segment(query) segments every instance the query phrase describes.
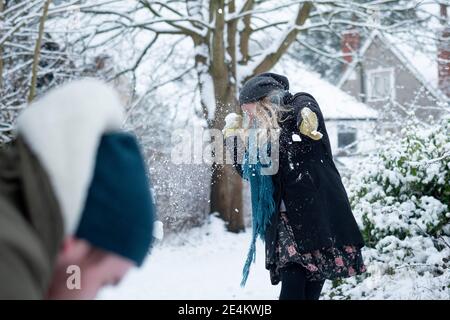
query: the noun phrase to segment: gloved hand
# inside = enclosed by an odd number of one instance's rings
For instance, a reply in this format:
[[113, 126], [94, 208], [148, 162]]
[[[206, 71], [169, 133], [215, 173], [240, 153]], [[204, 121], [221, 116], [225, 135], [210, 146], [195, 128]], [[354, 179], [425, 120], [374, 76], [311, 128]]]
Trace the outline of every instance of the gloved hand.
[[302, 134], [307, 136], [314, 140], [320, 140], [323, 136], [323, 134], [317, 131], [318, 129], [318, 118], [316, 114], [310, 108], [306, 107], [304, 107], [301, 111], [302, 120], [299, 126], [299, 130]]
[[222, 131], [223, 134], [225, 139], [232, 136], [236, 136], [239, 135], [238, 130], [242, 128], [242, 116], [239, 115], [235, 113], [229, 113], [225, 118], [225, 125], [223, 130]]

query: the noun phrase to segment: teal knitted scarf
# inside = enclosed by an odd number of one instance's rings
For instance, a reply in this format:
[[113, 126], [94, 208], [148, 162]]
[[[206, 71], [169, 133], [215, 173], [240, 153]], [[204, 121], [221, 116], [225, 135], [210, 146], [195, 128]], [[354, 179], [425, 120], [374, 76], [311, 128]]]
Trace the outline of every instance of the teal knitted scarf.
[[[252, 218], [252, 238], [247, 258], [243, 270], [243, 278], [241, 282], [241, 286], [244, 287], [249, 274], [251, 263], [255, 261], [256, 257], [256, 242], [258, 235], [264, 242], [266, 228], [269, 223], [272, 216], [275, 211], [274, 188], [271, 175], [265, 175], [261, 174], [261, 170], [270, 165], [261, 164], [258, 149], [256, 163], [251, 164], [249, 160], [249, 153], [245, 153], [243, 164], [243, 178], [249, 181], [251, 190]], [[270, 144], [267, 149], [270, 150]]]

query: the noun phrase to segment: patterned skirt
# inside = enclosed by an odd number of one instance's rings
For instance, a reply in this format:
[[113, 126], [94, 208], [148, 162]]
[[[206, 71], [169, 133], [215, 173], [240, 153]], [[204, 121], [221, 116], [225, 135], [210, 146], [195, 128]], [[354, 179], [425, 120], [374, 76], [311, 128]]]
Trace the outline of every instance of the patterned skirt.
[[300, 253], [295, 242], [293, 231], [289, 223], [286, 212], [280, 212], [280, 222], [278, 226], [278, 237], [274, 256], [271, 261], [267, 261], [267, 265], [269, 266], [271, 281], [274, 286], [281, 281], [280, 270], [290, 264], [295, 263], [300, 265], [306, 269], [306, 273], [308, 281], [322, 281], [328, 279], [345, 278], [364, 273], [366, 270], [363, 260], [360, 248], [351, 245], [342, 247], [331, 247], [318, 250], [308, 253]]

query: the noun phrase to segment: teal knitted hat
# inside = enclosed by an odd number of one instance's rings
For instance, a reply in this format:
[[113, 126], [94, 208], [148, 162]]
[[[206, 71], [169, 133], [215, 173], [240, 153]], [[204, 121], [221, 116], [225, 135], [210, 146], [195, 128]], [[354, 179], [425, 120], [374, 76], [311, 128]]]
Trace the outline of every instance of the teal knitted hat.
[[77, 238], [84, 239], [93, 246], [116, 254], [135, 262], [137, 266], [142, 265], [151, 245], [153, 238], [153, 225], [155, 213], [155, 208], [150, 191], [150, 183], [145, 165], [137, 141], [133, 135], [121, 132], [102, 135], [97, 154], [95, 167], [81, 219], [75, 235]]

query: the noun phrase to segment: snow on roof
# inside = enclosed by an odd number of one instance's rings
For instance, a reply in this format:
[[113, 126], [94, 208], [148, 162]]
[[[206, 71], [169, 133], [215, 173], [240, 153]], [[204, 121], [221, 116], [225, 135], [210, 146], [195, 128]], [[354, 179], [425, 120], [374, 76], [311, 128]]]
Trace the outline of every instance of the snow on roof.
[[438, 79], [437, 49], [435, 45], [428, 44], [426, 50], [428, 52], [433, 52], [434, 54], [424, 52], [423, 48], [419, 48], [413, 45], [414, 42], [409, 39], [387, 34], [385, 34], [379, 37], [388, 42], [392, 52], [406, 65], [419, 81], [421, 81], [428, 90], [435, 96], [442, 101], [446, 101], [448, 98], [439, 90]]
[[[437, 98], [442, 101], [446, 101], [448, 99], [438, 88], [438, 76], [437, 53], [433, 55], [425, 53], [423, 48], [416, 48], [413, 44], [417, 42], [410, 39], [383, 33], [383, 34], [377, 30], [373, 32], [362, 46], [359, 53], [359, 57], [364, 57], [367, 51], [373, 43], [376, 38], [378, 38], [385, 43], [387, 48], [395, 55], [426, 88], [430, 92]], [[338, 87], [342, 87], [352, 73], [358, 62], [356, 58], [348, 67], [342, 76], [338, 83]], [[436, 52], [437, 50], [435, 45], [428, 44], [427, 52]]]
[[306, 92], [312, 94], [319, 104], [325, 119], [352, 119], [356, 120], [365, 119], [377, 119], [378, 115], [376, 111], [365, 104], [357, 101], [356, 99], [330, 83], [321, 77], [318, 73], [310, 71], [301, 63], [289, 57], [285, 57], [276, 65], [273, 71], [287, 76], [290, 82], [290, 89], [291, 93], [302, 92]]
[[436, 53], [433, 55], [422, 52], [423, 48], [416, 47], [420, 44], [415, 45], [414, 47], [414, 43], [402, 37], [388, 34], [385, 34], [386, 39], [391, 43], [395, 43], [395, 48], [398, 49], [406, 60], [405, 63], [410, 63], [416, 70], [425, 81], [429, 84], [436, 88], [438, 87], [438, 73], [437, 52], [436, 46], [429, 47], [429, 51]]

